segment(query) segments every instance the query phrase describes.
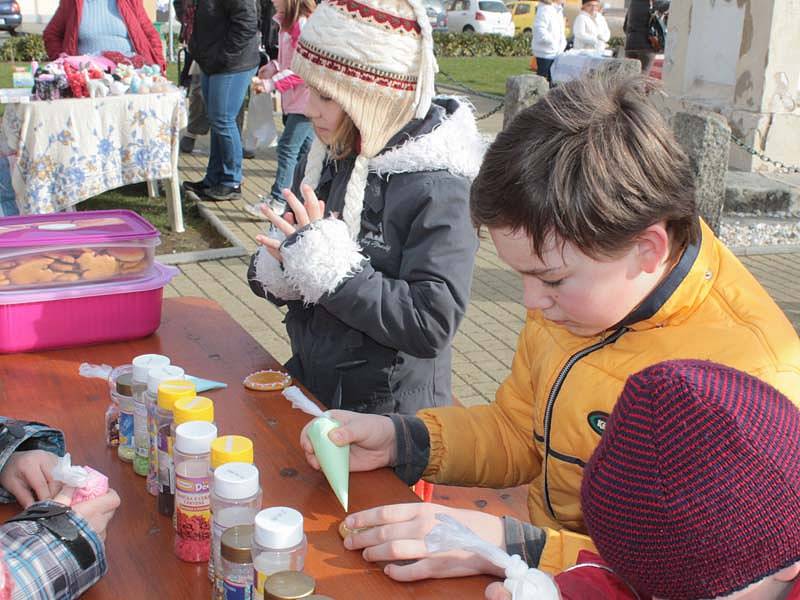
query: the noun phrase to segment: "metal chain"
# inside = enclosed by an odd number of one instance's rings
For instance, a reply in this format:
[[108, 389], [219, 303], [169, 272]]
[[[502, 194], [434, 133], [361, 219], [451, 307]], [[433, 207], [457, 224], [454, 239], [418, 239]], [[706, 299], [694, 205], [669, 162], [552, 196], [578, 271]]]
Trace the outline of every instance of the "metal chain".
[[773, 165], [781, 172], [790, 173], [796, 173], [800, 174], [800, 167], [786, 164], [781, 161], [775, 160], [767, 156], [762, 152], [756, 149], [731, 133], [731, 140], [737, 145], [750, 154], [757, 157], [763, 161]]
[[473, 89], [458, 81], [448, 74], [440, 70], [438, 74], [443, 76], [451, 82], [452, 86], [457, 88], [465, 92], [470, 95], [476, 96], [498, 102], [496, 107], [484, 114], [476, 117], [476, 121], [480, 121], [489, 118], [504, 109], [505, 104], [503, 96], [481, 92]]

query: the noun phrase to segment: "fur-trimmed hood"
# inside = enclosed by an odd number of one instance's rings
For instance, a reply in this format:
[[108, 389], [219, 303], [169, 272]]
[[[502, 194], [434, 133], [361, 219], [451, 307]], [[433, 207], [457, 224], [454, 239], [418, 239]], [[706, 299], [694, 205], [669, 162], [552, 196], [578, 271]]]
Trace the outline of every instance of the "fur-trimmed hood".
[[442, 170], [473, 180], [478, 173], [488, 142], [485, 136], [478, 131], [472, 105], [464, 99], [444, 96], [435, 98], [425, 119], [414, 120], [390, 140], [383, 152], [369, 161], [369, 170], [382, 176], [401, 173]]

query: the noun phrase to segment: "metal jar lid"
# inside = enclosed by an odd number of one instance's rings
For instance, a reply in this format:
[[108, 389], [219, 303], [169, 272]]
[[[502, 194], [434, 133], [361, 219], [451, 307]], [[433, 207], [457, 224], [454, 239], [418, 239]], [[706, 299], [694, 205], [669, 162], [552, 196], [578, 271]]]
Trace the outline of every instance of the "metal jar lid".
[[119, 394], [126, 396], [133, 396], [132, 383], [132, 373], [123, 373], [115, 380], [116, 390]]
[[310, 576], [299, 571], [282, 571], [271, 575], [267, 578], [264, 589], [265, 594], [265, 598], [277, 600], [293, 600], [303, 598], [307, 598], [315, 591], [315, 580]]
[[253, 531], [254, 529], [252, 525], [239, 525], [226, 529], [221, 538], [221, 557], [233, 563], [244, 564], [248, 564], [252, 563], [252, 556], [251, 551], [253, 543]]

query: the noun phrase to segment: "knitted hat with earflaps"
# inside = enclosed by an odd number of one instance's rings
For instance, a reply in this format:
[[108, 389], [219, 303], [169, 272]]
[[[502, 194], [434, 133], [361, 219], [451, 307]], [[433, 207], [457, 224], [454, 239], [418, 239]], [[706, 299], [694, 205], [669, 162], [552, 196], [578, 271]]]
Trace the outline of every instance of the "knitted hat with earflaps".
[[581, 497], [585, 524], [602, 557], [630, 584], [642, 592], [671, 600], [699, 600], [729, 595], [800, 561], [800, 412], [786, 397], [764, 382], [734, 369], [705, 361], [676, 361], [657, 364], [629, 377], [600, 442], [585, 469]]
[[[433, 52], [432, 32], [425, 8], [420, 0], [324, 0], [309, 18], [301, 34], [292, 63], [292, 70], [323, 95], [332, 98], [353, 121], [360, 134], [360, 150], [348, 182], [342, 216], [354, 240], [358, 236], [370, 159], [378, 154], [392, 137], [414, 118], [424, 118], [428, 112], [434, 93], [435, 75], [438, 69]], [[307, 160], [305, 182], [314, 187], [318, 183], [325, 156], [325, 146], [315, 138]]]

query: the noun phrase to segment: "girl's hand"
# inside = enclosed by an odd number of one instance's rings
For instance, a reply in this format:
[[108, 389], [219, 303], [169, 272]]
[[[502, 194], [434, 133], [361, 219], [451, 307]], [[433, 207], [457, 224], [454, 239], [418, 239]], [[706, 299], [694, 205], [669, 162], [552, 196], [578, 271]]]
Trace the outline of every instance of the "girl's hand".
[[[262, 204], [261, 209], [263, 213], [272, 223], [278, 229], [287, 237], [295, 233], [297, 229], [304, 227], [315, 221], [322, 219], [324, 215], [325, 203], [317, 199], [314, 191], [310, 186], [303, 184], [300, 189], [305, 201], [303, 205], [289, 189], [284, 189], [283, 194], [294, 216], [291, 222], [277, 214], [267, 204]], [[280, 251], [281, 240], [270, 238], [264, 235], [256, 235], [256, 241], [266, 247], [270, 254], [280, 262], [282, 262]]]
[[[436, 514], [443, 513], [448, 514], [471, 529], [484, 540], [504, 549], [504, 537], [502, 520], [498, 517], [477, 511], [456, 509], [429, 503], [411, 503], [385, 506], [354, 513], [346, 518], [345, 525], [350, 530], [365, 529], [348, 535], [344, 542], [346, 549], [363, 549], [363, 558], [368, 561], [389, 561], [383, 571], [390, 577], [398, 581], [413, 581], [430, 578], [445, 578], [474, 575], [483, 573], [504, 576], [501, 570], [482, 557], [468, 551], [454, 551], [428, 555], [424, 538], [438, 522], [435, 518]], [[391, 561], [416, 561], [410, 564], [398, 565]]]

